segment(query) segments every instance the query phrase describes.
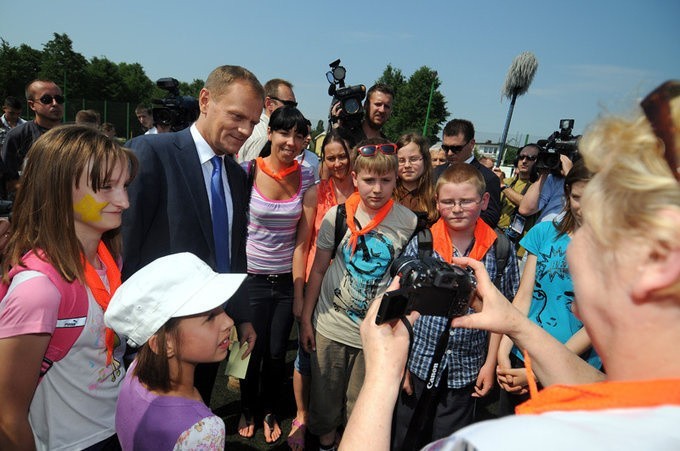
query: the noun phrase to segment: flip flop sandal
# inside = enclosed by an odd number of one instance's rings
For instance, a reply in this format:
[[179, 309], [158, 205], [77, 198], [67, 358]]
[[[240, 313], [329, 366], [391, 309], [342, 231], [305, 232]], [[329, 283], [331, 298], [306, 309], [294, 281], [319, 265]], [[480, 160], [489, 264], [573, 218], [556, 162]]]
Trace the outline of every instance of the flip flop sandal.
[[[291, 432], [287, 439], [288, 446], [292, 449], [304, 449], [305, 445], [306, 428], [306, 424], [302, 423], [296, 418], [291, 422]], [[292, 428], [296, 428], [294, 432]]]
[[[269, 413], [265, 415], [263, 420], [269, 428], [269, 436], [271, 436], [275, 428], [275, 424], [279, 424], [280, 429], [280, 424], [276, 417], [273, 413]], [[265, 442], [269, 445], [274, 445], [278, 443], [281, 438], [282, 434], [275, 440], [269, 441], [268, 442], [265, 434]], [[262, 432], [266, 434], [266, 430]]]
[[246, 427], [253, 426], [253, 431], [252, 435], [242, 435], [240, 432], [240, 426], [241, 422], [239, 418], [239, 425], [237, 433], [241, 438], [250, 439], [254, 437], [255, 433], [255, 423], [254, 418], [251, 412], [247, 409], [243, 409], [241, 415], [245, 421]]

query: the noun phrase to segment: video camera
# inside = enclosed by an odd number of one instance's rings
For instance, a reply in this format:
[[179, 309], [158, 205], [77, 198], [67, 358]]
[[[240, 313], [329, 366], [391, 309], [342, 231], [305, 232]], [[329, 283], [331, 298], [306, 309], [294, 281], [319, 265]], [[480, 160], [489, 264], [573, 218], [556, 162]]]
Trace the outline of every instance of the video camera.
[[353, 129], [360, 126], [364, 115], [364, 111], [362, 103], [366, 94], [366, 89], [365, 85], [345, 86], [346, 69], [340, 65], [341, 60], [338, 59], [328, 65], [332, 68], [325, 74], [330, 85], [327, 93], [334, 98], [331, 103], [331, 111], [329, 114], [329, 123], [333, 121], [332, 111], [334, 104], [341, 103], [341, 110], [338, 119], [342, 122], [342, 126], [349, 129]]
[[179, 82], [174, 78], [162, 78], [156, 81], [156, 85], [163, 90], [168, 91], [168, 95], [162, 99], [152, 99], [153, 108], [152, 112], [154, 123], [166, 126], [171, 126], [171, 131], [178, 131], [187, 128], [198, 118], [199, 112], [198, 100], [190, 96], [181, 96], [179, 92]]
[[380, 325], [386, 322], [403, 316], [413, 311], [417, 311], [423, 315], [439, 316], [451, 319], [466, 314], [476, 288], [477, 281], [471, 269], [467, 270], [457, 266], [448, 264], [431, 257], [425, 257], [421, 259], [414, 257], [399, 257], [393, 263], [391, 269], [391, 276], [400, 275], [400, 289], [384, 293], [376, 318], [376, 324]]
[[538, 155], [535, 167], [539, 170], [559, 171], [561, 167], [560, 160], [560, 155], [566, 155], [571, 161], [576, 161], [578, 153], [578, 141], [581, 136], [576, 136], [572, 135], [574, 123], [574, 119], [561, 119], [559, 125], [559, 130], [550, 135], [547, 139], [538, 141], [538, 145], [542, 148]]

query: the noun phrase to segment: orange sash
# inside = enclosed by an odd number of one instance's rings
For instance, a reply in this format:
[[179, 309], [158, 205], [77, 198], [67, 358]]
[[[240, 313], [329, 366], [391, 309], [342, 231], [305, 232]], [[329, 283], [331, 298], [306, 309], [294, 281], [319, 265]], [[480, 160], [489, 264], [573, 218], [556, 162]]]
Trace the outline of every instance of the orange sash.
[[369, 223], [363, 226], [361, 230], [357, 230], [354, 219], [359, 204], [361, 200], [359, 194], [355, 192], [346, 200], [345, 204], [347, 216], [347, 225], [351, 233], [350, 242], [352, 256], [354, 253], [359, 236], [364, 235], [372, 230], [380, 224], [390, 211], [394, 202], [391, 198], [386, 204], [382, 206]]
[[[496, 232], [482, 220], [478, 219], [476, 222], [474, 232], [474, 246], [467, 257], [480, 261], [491, 247], [497, 238]], [[430, 229], [432, 234], [433, 244], [433, 250], [442, 257], [443, 260], [450, 264], [452, 260], [454, 249], [447, 225], [444, 219], [440, 218]], [[458, 249], [461, 254], [466, 251]]]
[[[99, 258], [106, 267], [106, 275], [109, 283], [110, 291], [107, 290], [98, 274], [92, 265], [83, 257], [85, 261], [85, 282], [90, 289], [97, 303], [105, 313], [112, 296], [121, 284], [121, 273], [115, 261], [104, 243], [101, 240], [98, 245], [97, 254]], [[111, 364], [113, 352], [115, 335], [113, 330], [106, 328], [105, 335], [105, 343], [107, 352], [106, 365]]]
[[272, 170], [267, 164], [262, 157], [258, 157], [256, 160], [257, 167], [263, 172], [276, 180], [281, 181], [287, 176], [299, 169], [299, 163], [295, 159], [292, 165], [279, 172]]
[[663, 405], [680, 405], [680, 379], [663, 379], [661, 380], [629, 381], [613, 381], [571, 386], [561, 385], [550, 386], [537, 393], [535, 397], [516, 407], [516, 414], [538, 414], [553, 411], [575, 411], [579, 410], [592, 411], [617, 408], [651, 407]]

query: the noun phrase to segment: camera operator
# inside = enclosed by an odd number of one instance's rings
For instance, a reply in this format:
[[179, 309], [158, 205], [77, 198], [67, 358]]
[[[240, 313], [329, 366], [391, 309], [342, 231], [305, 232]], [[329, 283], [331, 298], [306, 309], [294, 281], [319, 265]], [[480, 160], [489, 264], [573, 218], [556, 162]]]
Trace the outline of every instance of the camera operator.
[[564, 179], [573, 166], [572, 162], [567, 155], [559, 154], [559, 165], [555, 168], [551, 169], [547, 168], [538, 168], [539, 176], [536, 182], [532, 184], [524, 195], [520, 203], [518, 212], [524, 216], [529, 216], [533, 214], [539, 213], [537, 222], [553, 220], [562, 210], [564, 206]]
[[[519, 213], [519, 206], [521, 202], [532, 183], [536, 181], [538, 175], [535, 167], [540, 148], [537, 144], [528, 144], [519, 150], [516, 161], [516, 172], [514, 176], [503, 180], [501, 188], [501, 216], [498, 223], [498, 227], [502, 230], [506, 230], [506, 234], [516, 243], [529, 229], [535, 218], [526, 218]], [[521, 252], [521, 256], [518, 249], [518, 257], [522, 258], [523, 250]], [[526, 223], [528, 219], [532, 223]]]
[[364, 117], [359, 126], [353, 126], [345, 123], [340, 119], [342, 112], [340, 101], [333, 106], [331, 114], [331, 120], [342, 136], [347, 140], [351, 147], [368, 138], [388, 138], [382, 133], [381, 129], [391, 116], [394, 97], [394, 90], [386, 84], [378, 83], [368, 89], [366, 99], [364, 103]]

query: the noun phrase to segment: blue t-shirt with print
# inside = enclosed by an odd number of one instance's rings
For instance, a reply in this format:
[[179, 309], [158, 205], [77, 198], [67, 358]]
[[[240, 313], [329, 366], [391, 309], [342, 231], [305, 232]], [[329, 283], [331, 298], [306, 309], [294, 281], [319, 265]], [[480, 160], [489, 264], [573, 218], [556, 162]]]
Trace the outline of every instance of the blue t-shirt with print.
[[[571, 238], [566, 234], [560, 235], [552, 220], [535, 224], [519, 243], [530, 253], [536, 256], [536, 265], [534, 291], [528, 316], [535, 323], [545, 330], [562, 343], [566, 342], [579, 330], [583, 327], [582, 323], [573, 313], [571, 308], [574, 298], [574, 289], [566, 258], [566, 251]], [[588, 363], [597, 368], [601, 368], [601, 361], [592, 348], [581, 355]], [[520, 350], [515, 346], [513, 353], [523, 360]]]

